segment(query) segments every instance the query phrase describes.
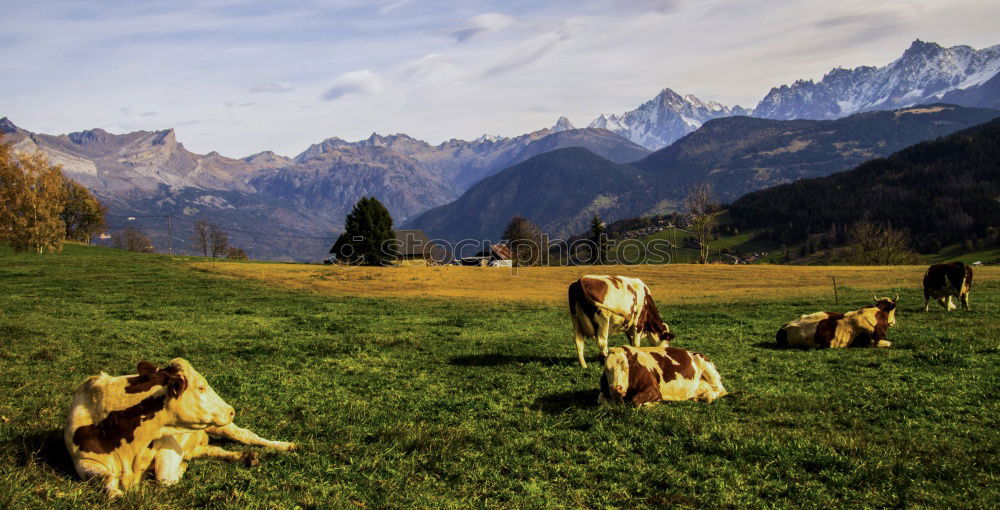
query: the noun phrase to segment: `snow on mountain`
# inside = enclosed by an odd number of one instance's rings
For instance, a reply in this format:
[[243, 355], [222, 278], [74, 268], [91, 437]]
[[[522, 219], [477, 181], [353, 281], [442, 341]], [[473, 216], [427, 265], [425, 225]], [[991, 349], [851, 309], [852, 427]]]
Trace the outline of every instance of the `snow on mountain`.
[[564, 116], [560, 116], [556, 123], [550, 130], [555, 133], [571, 130], [575, 129], [575, 126]]
[[915, 40], [899, 59], [883, 67], [864, 66], [851, 69], [836, 68], [827, 73], [821, 81], [799, 80], [792, 84], [773, 88], [754, 110], [754, 116], [781, 120], [798, 119], [833, 119], [864, 111], [891, 109], [939, 101], [946, 93], [981, 86], [1000, 72], [1000, 45], [977, 50], [965, 45], [944, 48], [935, 43]]
[[665, 88], [653, 99], [642, 104], [635, 110], [621, 114], [602, 114], [590, 123], [589, 127], [607, 129], [651, 150], [656, 150], [664, 147], [698, 128], [706, 121], [714, 118], [748, 114], [749, 112], [738, 106], [730, 108], [713, 101], [705, 102], [692, 95], [681, 96], [669, 88]]

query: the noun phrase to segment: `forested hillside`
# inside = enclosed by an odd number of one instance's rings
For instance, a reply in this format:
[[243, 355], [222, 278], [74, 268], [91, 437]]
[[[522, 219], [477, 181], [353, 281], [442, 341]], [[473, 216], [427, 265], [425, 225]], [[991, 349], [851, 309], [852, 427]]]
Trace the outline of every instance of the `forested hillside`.
[[933, 251], [945, 245], [987, 235], [987, 228], [1000, 226], [1000, 118], [935, 140], [919, 143], [887, 157], [869, 161], [852, 170], [814, 179], [807, 179], [751, 193], [734, 202], [730, 209], [734, 224], [740, 228], [768, 228], [772, 235], [786, 242], [801, 241], [809, 235], [847, 227], [862, 219], [891, 223], [894, 227], [908, 230], [916, 247], [922, 251]]

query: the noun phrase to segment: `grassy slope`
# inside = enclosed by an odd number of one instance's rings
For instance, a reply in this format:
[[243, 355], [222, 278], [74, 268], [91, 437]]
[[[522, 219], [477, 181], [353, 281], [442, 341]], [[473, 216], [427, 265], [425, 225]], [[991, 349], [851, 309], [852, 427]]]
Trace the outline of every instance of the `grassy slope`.
[[[98, 372], [129, 373], [141, 358], [162, 363], [175, 356], [186, 356], [238, 411], [237, 422], [266, 436], [302, 443], [302, 452], [265, 454], [259, 467], [249, 469], [216, 460], [196, 459], [179, 485], [168, 490], [145, 482], [141, 491], [127, 495], [121, 507], [148, 508], [238, 505], [242, 507], [467, 507], [473, 504], [512, 507], [642, 505], [857, 507], [910, 506], [985, 508], [997, 502], [997, 406], [1000, 284], [989, 278], [974, 290], [972, 313], [917, 312], [916, 289], [907, 289], [890, 350], [784, 351], [770, 349], [774, 329], [797, 314], [835, 307], [827, 296], [758, 305], [746, 302], [663, 306], [662, 310], [682, 346], [710, 354], [733, 395], [712, 404], [675, 403], [639, 410], [595, 407], [598, 368], [579, 369], [573, 359], [568, 320], [562, 305], [356, 298], [280, 290], [194, 270], [169, 258], [70, 246], [62, 254], [39, 256], [0, 254], [0, 426], [0, 507], [104, 507], [99, 491], [74, 479], [62, 446], [61, 431], [72, 392], [84, 377]], [[853, 307], [861, 304], [859, 293], [847, 293]]]

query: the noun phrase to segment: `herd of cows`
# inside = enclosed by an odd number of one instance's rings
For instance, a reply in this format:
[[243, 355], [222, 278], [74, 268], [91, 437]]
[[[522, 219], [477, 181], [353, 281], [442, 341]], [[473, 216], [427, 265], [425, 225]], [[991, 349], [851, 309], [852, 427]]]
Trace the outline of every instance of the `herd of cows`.
[[[619, 402], [635, 406], [651, 405], [661, 401], [695, 400], [710, 402], [727, 394], [714, 363], [705, 355], [668, 345], [674, 336], [660, 316], [647, 286], [640, 279], [621, 276], [587, 275], [572, 283], [568, 291], [569, 309], [574, 328], [576, 349], [580, 366], [586, 367], [584, 356], [586, 339], [596, 339], [604, 369], [600, 383], [599, 403]], [[873, 297], [873, 305], [848, 313], [820, 312], [805, 315], [781, 327], [775, 336], [778, 347], [812, 348], [889, 347], [888, 328], [894, 326], [897, 294], [893, 299]], [[961, 262], [931, 265], [923, 279], [925, 303], [924, 310], [928, 312], [931, 298], [949, 310], [956, 309], [951, 297], [959, 297], [964, 309], [969, 310], [969, 294], [972, 283], [972, 268]], [[614, 332], [622, 332], [632, 345], [608, 349], [608, 338]], [[648, 337], [655, 346], [641, 347], [643, 337]]]
[[[64, 434], [65, 443], [79, 477], [100, 480], [108, 496], [117, 497], [138, 484], [151, 466], [158, 482], [169, 485], [180, 481], [189, 460], [200, 457], [216, 457], [254, 465], [258, 461], [255, 452], [232, 452], [209, 444], [209, 435], [285, 451], [296, 449], [295, 443], [268, 440], [234, 424], [235, 410], [213, 391], [206, 379], [185, 360], [177, 357], [162, 369], [146, 361], [139, 362], [136, 374], [115, 377], [104, 373], [86, 379], [74, 396]], [[579, 363], [586, 368], [584, 356], [585, 340], [597, 339], [604, 370], [600, 381], [599, 402], [644, 406], [662, 401], [695, 400], [710, 402], [727, 394], [714, 363], [706, 355], [668, 346], [674, 336], [660, 316], [647, 286], [637, 278], [592, 275], [582, 277], [569, 286], [569, 303]], [[888, 347], [887, 331], [895, 322], [896, 299], [881, 298], [871, 306], [847, 313], [820, 312], [804, 316], [781, 327], [776, 336], [779, 346], [806, 348]], [[925, 312], [933, 298], [950, 311], [955, 308], [950, 298], [958, 297], [967, 310], [973, 270], [960, 262], [930, 266], [924, 277]], [[608, 349], [608, 336], [622, 331], [632, 345]], [[642, 339], [648, 337], [655, 346], [642, 348]]]

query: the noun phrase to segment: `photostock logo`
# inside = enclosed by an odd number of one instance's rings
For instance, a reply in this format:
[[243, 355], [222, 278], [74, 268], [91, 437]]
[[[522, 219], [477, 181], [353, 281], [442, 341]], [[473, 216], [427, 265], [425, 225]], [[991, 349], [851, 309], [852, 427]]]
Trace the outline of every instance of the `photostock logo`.
[[654, 264], [670, 264], [673, 258], [671, 251], [677, 248], [667, 239], [656, 238], [644, 242], [638, 239], [610, 239], [603, 237], [599, 243], [592, 239], [580, 238], [569, 241], [561, 239], [549, 240], [545, 234], [536, 239], [521, 239], [500, 241], [465, 239], [455, 242], [442, 239], [432, 239], [413, 231], [399, 231], [396, 238], [383, 241], [377, 245], [363, 236], [353, 236], [348, 240], [339, 240], [334, 247], [332, 261], [345, 265], [455, 265], [509, 268], [515, 276], [519, 267], [536, 266], [586, 266]]

